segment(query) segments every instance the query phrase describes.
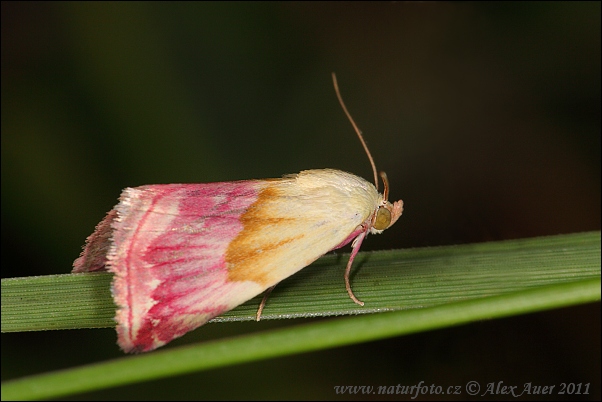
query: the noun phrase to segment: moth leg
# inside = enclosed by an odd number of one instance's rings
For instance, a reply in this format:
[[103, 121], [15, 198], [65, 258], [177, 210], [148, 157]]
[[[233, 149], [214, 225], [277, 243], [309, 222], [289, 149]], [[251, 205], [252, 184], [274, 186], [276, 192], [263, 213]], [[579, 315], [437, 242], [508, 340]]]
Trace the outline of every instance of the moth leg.
[[352, 246], [352, 252], [346, 268], [345, 275], [345, 279], [346, 289], [350, 298], [357, 304], [363, 307], [365, 303], [356, 298], [351, 288], [350, 281], [350, 274], [353, 261], [358, 252], [363, 241], [367, 233], [364, 231], [353, 241]]
[[261, 302], [256, 314], [256, 321], [260, 321], [261, 315], [266, 303], [269, 296], [275, 287], [276, 285], [273, 286], [267, 289]]

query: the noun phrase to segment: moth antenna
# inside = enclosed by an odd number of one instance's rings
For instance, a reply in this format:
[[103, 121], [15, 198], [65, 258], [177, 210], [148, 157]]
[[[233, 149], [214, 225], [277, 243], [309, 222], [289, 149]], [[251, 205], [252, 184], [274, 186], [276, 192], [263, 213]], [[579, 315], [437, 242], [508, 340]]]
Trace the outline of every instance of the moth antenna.
[[385, 172], [381, 170], [380, 174], [381, 178], [383, 181], [384, 190], [383, 191], [383, 197], [385, 201], [388, 201], [389, 189], [389, 184], [387, 176]]
[[333, 71], [332, 75], [334, 87], [337, 97], [346, 115], [351, 123], [359, 138], [363, 146], [371, 164], [373, 171], [374, 177], [374, 181], [377, 192], [378, 190], [378, 178], [376, 166], [374, 161], [360, 130], [359, 129], [348, 111], [344, 103], [341, 95], [339, 89], [336, 76]]

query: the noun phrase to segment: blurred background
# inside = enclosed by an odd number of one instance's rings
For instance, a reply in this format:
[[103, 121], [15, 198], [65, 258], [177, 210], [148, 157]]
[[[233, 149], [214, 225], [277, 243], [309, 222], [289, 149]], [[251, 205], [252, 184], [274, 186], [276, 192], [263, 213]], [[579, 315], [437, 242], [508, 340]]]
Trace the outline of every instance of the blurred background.
[[[397, 224], [382, 235], [369, 237], [362, 250], [435, 246], [600, 230], [601, 180], [600, 75], [600, 3], [424, 3], [35, 3], [2, 2], [1, 209], [2, 277], [68, 273], [85, 240], [126, 186], [181, 182], [203, 182], [275, 177], [308, 169], [329, 167], [349, 171], [372, 181], [371, 165], [335, 97], [330, 74], [336, 71], [344, 100], [365, 136], [379, 169], [388, 172], [392, 199], [404, 199], [406, 211]], [[152, 399], [352, 399], [334, 394], [335, 385], [462, 385], [471, 380], [517, 384], [592, 383], [591, 393], [574, 399], [600, 399], [600, 303], [448, 329], [146, 383], [82, 396], [86, 398]], [[2, 334], [2, 380], [119, 357], [113, 329]], [[211, 324], [173, 343], [179, 344], [303, 323], [289, 320], [281, 322]]]

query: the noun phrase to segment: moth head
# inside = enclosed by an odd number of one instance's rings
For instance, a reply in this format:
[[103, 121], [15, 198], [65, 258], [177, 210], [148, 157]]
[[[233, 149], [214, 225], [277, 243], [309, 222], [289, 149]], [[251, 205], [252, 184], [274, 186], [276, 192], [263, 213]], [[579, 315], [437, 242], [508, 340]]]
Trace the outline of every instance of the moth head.
[[373, 217], [371, 233], [380, 233], [394, 224], [400, 217], [403, 211], [403, 201], [401, 200], [397, 201], [392, 204], [388, 201], [388, 196], [389, 186], [387, 177], [385, 172], [381, 172], [380, 175], [384, 183], [383, 200]]

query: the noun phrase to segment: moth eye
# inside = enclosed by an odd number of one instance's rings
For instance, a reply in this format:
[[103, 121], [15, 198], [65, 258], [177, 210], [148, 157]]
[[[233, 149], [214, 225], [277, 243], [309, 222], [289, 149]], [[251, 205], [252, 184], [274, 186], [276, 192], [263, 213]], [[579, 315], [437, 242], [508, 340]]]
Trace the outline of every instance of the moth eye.
[[384, 230], [388, 228], [391, 222], [391, 213], [387, 208], [380, 206], [382, 207], [379, 207], [374, 225], [374, 228], [378, 230]]

